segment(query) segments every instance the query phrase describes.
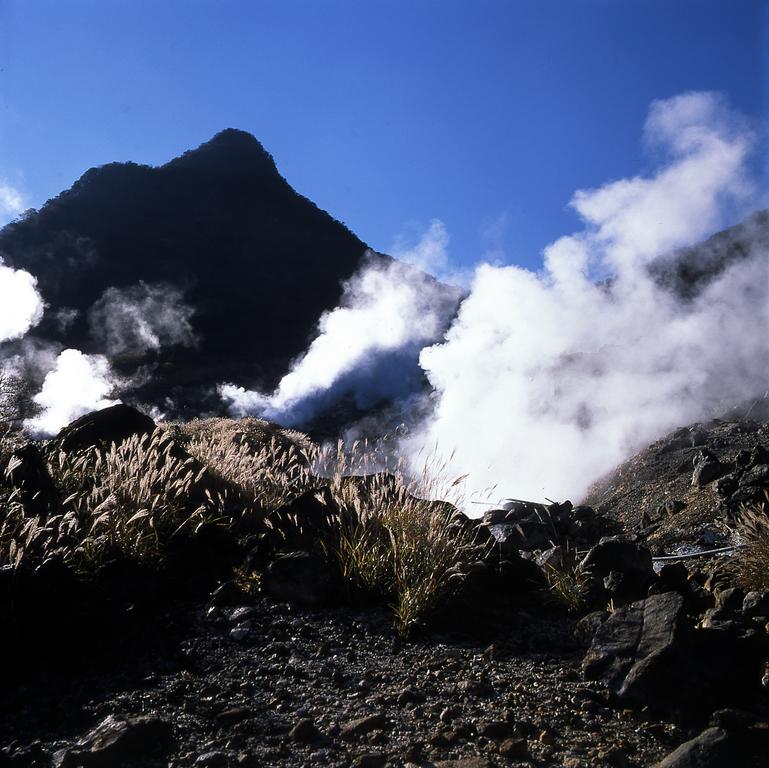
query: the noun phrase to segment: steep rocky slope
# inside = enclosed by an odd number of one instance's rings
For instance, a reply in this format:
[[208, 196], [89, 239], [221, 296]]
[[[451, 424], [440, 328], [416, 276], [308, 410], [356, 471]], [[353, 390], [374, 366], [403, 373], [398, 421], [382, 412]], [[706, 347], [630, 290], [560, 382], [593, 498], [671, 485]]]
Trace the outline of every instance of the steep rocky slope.
[[[279, 173], [272, 158], [251, 134], [228, 128], [203, 145], [159, 167], [119, 162], [88, 170], [70, 189], [0, 231], [0, 255], [8, 265], [32, 272], [47, 306], [42, 322], [27, 339], [27, 352], [35, 341], [55, 350], [65, 346], [107, 355], [120, 373], [136, 377], [124, 398], [152, 403], [169, 413], [192, 405], [196, 414], [215, 401], [215, 384], [225, 381], [270, 389], [287, 370], [289, 362], [306, 348], [322, 312], [338, 305], [344, 281], [362, 266], [368, 247], [342, 224], [295, 191]], [[20, 347], [6, 344], [0, 355], [11, 355]], [[369, 259], [390, 261], [386, 256], [371, 253]]]

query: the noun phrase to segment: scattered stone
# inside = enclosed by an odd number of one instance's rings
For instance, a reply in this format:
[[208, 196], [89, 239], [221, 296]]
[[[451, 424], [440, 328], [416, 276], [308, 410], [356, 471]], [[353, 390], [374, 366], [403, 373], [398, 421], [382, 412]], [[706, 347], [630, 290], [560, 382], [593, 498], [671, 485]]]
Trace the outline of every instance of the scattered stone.
[[231, 629], [229, 634], [231, 638], [237, 642], [241, 642], [248, 638], [251, 633], [251, 624], [245, 623], [237, 626]]
[[492, 768], [490, 761], [485, 758], [477, 756], [470, 756], [457, 759], [437, 761], [433, 763], [434, 768]]
[[199, 768], [228, 768], [230, 761], [230, 757], [227, 752], [215, 750], [201, 754], [195, 761], [193, 764]]
[[478, 729], [478, 734], [492, 740], [499, 740], [507, 738], [513, 734], [514, 730], [513, 726], [509, 723], [504, 721], [491, 721], [481, 725]]
[[316, 741], [321, 737], [320, 732], [311, 718], [305, 718], [301, 720], [290, 730], [289, 735], [292, 740], [299, 743], [308, 743]]
[[359, 756], [352, 762], [352, 768], [384, 768], [387, 762], [387, 756], [379, 753], [368, 753]]
[[405, 706], [409, 704], [416, 704], [424, 702], [426, 697], [421, 691], [415, 688], [409, 687], [402, 691], [398, 696], [396, 701], [399, 706]]
[[376, 730], [385, 728], [387, 724], [387, 719], [385, 715], [381, 713], [377, 713], [372, 715], [360, 718], [352, 721], [343, 726], [340, 732], [340, 738], [347, 740], [353, 740]]
[[499, 754], [508, 759], [512, 760], [525, 761], [529, 760], [530, 756], [526, 739], [521, 738], [510, 738], [503, 741], [498, 748]]

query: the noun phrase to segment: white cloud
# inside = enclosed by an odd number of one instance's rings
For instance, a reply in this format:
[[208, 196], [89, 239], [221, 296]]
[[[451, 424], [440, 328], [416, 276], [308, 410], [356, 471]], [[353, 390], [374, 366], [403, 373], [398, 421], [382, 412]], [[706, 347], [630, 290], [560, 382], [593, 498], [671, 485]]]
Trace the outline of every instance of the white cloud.
[[423, 346], [436, 340], [447, 325], [455, 308], [458, 295], [412, 266], [397, 261], [387, 262], [375, 258], [369, 260], [360, 272], [346, 283], [341, 306], [323, 315], [319, 323], [319, 335], [271, 394], [248, 390], [229, 384], [222, 385], [219, 391], [235, 413], [253, 413], [288, 424], [309, 419], [321, 407], [347, 394], [352, 395], [362, 407], [385, 397], [411, 394], [419, 384], [418, 353]]
[[33, 434], [46, 436], [55, 434], [64, 426], [73, 420], [91, 411], [102, 409], [120, 401], [107, 398], [114, 388], [114, 379], [108, 360], [102, 356], [85, 354], [75, 349], [65, 349], [58, 357], [55, 368], [46, 375], [41, 391], [33, 399], [43, 409], [41, 414], [27, 421], [24, 426]]
[[589, 484], [639, 448], [673, 428], [711, 415], [766, 389], [769, 329], [769, 254], [757, 247], [749, 258], [736, 262], [693, 302], [681, 301], [653, 280], [647, 267], [655, 258], [675, 248], [696, 242], [725, 224], [724, 212], [747, 202], [752, 186], [746, 167], [753, 138], [741, 119], [727, 110], [722, 99], [712, 94], [688, 94], [651, 105], [646, 137], [663, 151], [665, 162], [654, 175], [611, 182], [597, 189], [577, 191], [571, 203], [584, 221], [584, 231], [561, 238], [544, 250], [545, 268], [540, 275], [515, 267], [479, 267], [472, 288], [443, 344], [424, 349], [420, 360], [437, 394], [434, 416], [408, 446], [414, 452], [437, 444], [457, 474], [470, 473], [469, 489], [478, 491], [496, 485], [504, 495], [531, 499], [579, 497]]
[[5, 265], [0, 258], [0, 342], [21, 337], [42, 318], [44, 307], [43, 302], [37, 290], [37, 280], [29, 273], [22, 270], [15, 270]]

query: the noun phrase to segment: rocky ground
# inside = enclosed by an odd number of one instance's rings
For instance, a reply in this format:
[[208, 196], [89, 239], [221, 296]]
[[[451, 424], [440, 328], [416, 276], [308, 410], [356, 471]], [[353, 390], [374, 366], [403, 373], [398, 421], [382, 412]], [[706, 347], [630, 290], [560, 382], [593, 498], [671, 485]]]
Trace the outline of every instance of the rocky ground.
[[680, 429], [653, 444], [623, 464], [592, 487], [583, 503], [618, 521], [625, 532], [637, 534], [658, 555], [712, 548], [732, 543], [735, 515], [741, 504], [764, 501], [763, 489], [769, 480], [769, 422], [742, 420], [717, 420]]
[[[19, 768], [314, 766], [479, 768], [483, 766], [671, 768], [766, 765], [769, 756], [767, 638], [769, 630], [769, 592], [744, 590], [717, 576], [724, 564], [710, 556], [654, 563], [651, 554], [732, 541], [736, 504], [760, 497], [769, 485], [767, 425], [715, 423], [683, 430], [650, 447], [593, 490], [588, 505], [510, 503], [469, 524], [477, 537], [477, 560], [463, 567], [459, 586], [428, 629], [406, 640], [396, 634], [387, 606], [340, 599], [338, 582], [312, 544], [328, 533], [329, 490], [303, 494], [270, 516], [281, 543], [264, 557], [264, 542], [233, 572], [231, 542], [199, 537], [180, 555], [162, 583], [130, 561], [107, 564], [85, 586], [64, 566], [48, 563], [27, 574], [0, 567], [0, 595], [24, 596], [24, 608], [3, 603], [9, 621], [2, 636], [5, 685], [0, 696], [0, 766]], [[578, 583], [581, 601], [571, 615], [555, 587]], [[729, 532], [721, 541], [702, 540], [702, 528]]]
[[[188, 623], [186, 637], [174, 648], [135, 660], [117, 674], [88, 676], [4, 692], [1, 734], [7, 765], [61, 766], [117, 764], [127, 754], [133, 765], [208, 766], [316, 765], [321, 766], [486, 765], [649, 766], [691, 734], [675, 725], [657, 721], [629, 709], [609, 705], [603, 684], [583, 681], [580, 665], [584, 652], [573, 636], [573, 623], [520, 616], [513, 630], [472, 641], [442, 634], [404, 643], [393, 633], [388, 616], [378, 611], [355, 612], [345, 609], [313, 613], [260, 597], [247, 606], [225, 607], [190, 606], [176, 620]], [[93, 728], [112, 717], [112, 738], [93, 736]], [[139, 733], [140, 749], [133, 753], [132, 731]]]

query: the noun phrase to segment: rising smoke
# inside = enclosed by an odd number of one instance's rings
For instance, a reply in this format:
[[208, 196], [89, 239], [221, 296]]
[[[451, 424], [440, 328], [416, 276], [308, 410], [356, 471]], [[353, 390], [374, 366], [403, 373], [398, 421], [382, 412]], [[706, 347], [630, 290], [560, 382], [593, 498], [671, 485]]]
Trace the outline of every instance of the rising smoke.
[[25, 428], [34, 435], [45, 436], [54, 434], [71, 421], [88, 412], [105, 408], [120, 401], [107, 398], [115, 386], [116, 381], [107, 359], [100, 355], [87, 355], [75, 349], [65, 349], [59, 354], [54, 368], [46, 376], [41, 390], [34, 398], [35, 403], [41, 408], [41, 413], [25, 422]]
[[230, 384], [220, 385], [219, 392], [235, 414], [251, 413], [288, 425], [306, 424], [318, 413], [349, 395], [361, 410], [385, 398], [405, 398], [420, 389], [422, 376], [418, 363], [419, 352], [426, 345], [438, 339], [456, 310], [460, 292], [439, 283], [434, 278], [409, 264], [370, 254], [363, 269], [345, 284], [341, 306], [321, 316], [318, 336], [272, 393], [247, 390]]
[[501, 494], [532, 499], [580, 497], [594, 481], [637, 450], [673, 428], [715, 415], [765, 390], [769, 376], [768, 255], [761, 245], [726, 269], [693, 299], [684, 299], [656, 280], [650, 267], [662, 254], [700, 240], [728, 222], [725, 217], [750, 201], [753, 189], [747, 169], [753, 138], [741, 119], [729, 111], [720, 97], [709, 93], [691, 93], [651, 104], [644, 139], [666, 159], [655, 175], [614, 181], [598, 189], [578, 191], [570, 202], [585, 224], [581, 232], [558, 240], [544, 250], [544, 270], [538, 274], [514, 267], [479, 266], [470, 292], [443, 343], [423, 350], [420, 360], [436, 393], [433, 415], [407, 446], [412, 453], [433, 445], [443, 452], [453, 451], [450, 466], [458, 473], [469, 473], [470, 492], [496, 486]]
[[[300, 424], [334, 400], [342, 387], [366, 397], [382, 372], [376, 361], [386, 362], [385, 393], [400, 394], [391, 382], [407, 382], [407, 353], [422, 344], [419, 361], [433, 388], [428, 418], [400, 445], [418, 467], [434, 452], [455, 475], [466, 475], [469, 496], [495, 486], [499, 495], [533, 499], [580, 497], [594, 481], [637, 450], [673, 428], [715, 415], [766, 390], [768, 374], [767, 257], [766, 244], [750, 246], [695, 292], [685, 296], [654, 266], [677, 249], [700, 241], [755, 206], [755, 190], [748, 167], [755, 140], [745, 121], [715, 93], [689, 93], [652, 103], [644, 129], [644, 142], [659, 165], [655, 173], [614, 181], [599, 188], [577, 191], [570, 204], [584, 223], [582, 231], [561, 238], [544, 249], [544, 268], [537, 273], [512, 266], [478, 265], [468, 295], [441, 344], [430, 341], [445, 319], [446, 306], [434, 306], [436, 292], [398, 267], [368, 266], [348, 284], [343, 305], [323, 317], [318, 338], [271, 395], [225, 386], [220, 389], [237, 413], [255, 413], [289, 424]], [[417, 248], [396, 247], [396, 253], [445, 274], [447, 234], [444, 225], [434, 220]], [[714, 259], [701, 247], [698, 257]]]
[[15, 270], [5, 265], [0, 257], [0, 342], [6, 341], [22, 337], [28, 330], [39, 322], [43, 315], [44, 305], [37, 288], [37, 280], [29, 273], [22, 270]]
[[193, 308], [184, 303], [182, 290], [170, 284], [141, 282], [126, 288], [109, 287], [90, 309], [88, 318], [92, 337], [108, 356], [137, 355], [174, 345], [194, 346], [196, 339], [190, 320], [194, 312]]

